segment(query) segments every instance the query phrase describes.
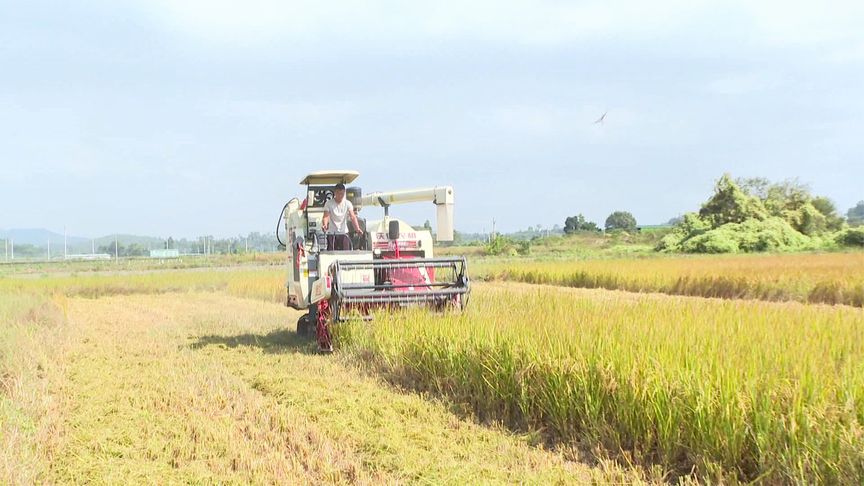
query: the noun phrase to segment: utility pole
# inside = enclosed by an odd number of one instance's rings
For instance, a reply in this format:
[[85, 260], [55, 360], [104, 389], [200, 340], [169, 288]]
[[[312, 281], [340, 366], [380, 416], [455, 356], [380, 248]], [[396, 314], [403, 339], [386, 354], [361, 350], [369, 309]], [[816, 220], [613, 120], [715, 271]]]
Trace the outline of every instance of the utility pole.
[[245, 239], [245, 253], [247, 253], [249, 252], [248, 243], [248, 235]]
[[116, 234], [115, 235], [115, 262], [119, 260], [118, 239], [118, 238]]
[[493, 217], [492, 222], [492, 231], [490, 237], [490, 241], [494, 240], [495, 238], [496, 233], [495, 229], [496, 221]]
[[14, 239], [11, 239], [10, 241], [11, 259], [14, 260]]
[[95, 240], [93, 239], [91, 239], [91, 254], [95, 254]]
[[50, 245], [50, 235], [47, 242], [47, 256], [49, 261], [51, 260]]

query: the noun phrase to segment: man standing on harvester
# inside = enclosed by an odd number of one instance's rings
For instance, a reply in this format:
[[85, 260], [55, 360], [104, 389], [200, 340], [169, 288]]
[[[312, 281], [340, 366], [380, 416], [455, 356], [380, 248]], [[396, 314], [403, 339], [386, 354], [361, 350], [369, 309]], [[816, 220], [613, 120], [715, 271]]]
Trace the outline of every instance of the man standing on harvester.
[[336, 185], [334, 192], [334, 197], [326, 202], [324, 206], [324, 213], [322, 223], [322, 228], [327, 234], [327, 244], [329, 250], [343, 251], [351, 249], [350, 240], [347, 233], [348, 233], [347, 221], [349, 216], [357, 233], [362, 233], [360, 226], [355, 213], [353, 205], [346, 197], [346, 189], [344, 183], [340, 183]]

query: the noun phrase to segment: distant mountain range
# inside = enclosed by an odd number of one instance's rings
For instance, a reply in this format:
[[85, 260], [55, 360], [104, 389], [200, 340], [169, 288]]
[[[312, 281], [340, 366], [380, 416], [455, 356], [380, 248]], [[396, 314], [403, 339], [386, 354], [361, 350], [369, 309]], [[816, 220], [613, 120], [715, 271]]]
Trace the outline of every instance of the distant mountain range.
[[[41, 248], [47, 248], [49, 241], [52, 248], [62, 248], [64, 241], [64, 235], [42, 228], [16, 228], [12, 229], [0, 229], [0, 239], [12, 239], [16, 245], [31, 245]], [[110, 235], [92, 238], [70, 235], [66, 235], [66, 244], [71, 252], [90, 251], [92, 244], [97, 247], [114, 243], [115, 235]], [[132, 235], [116, 235], [118, 243], [125, 245], [137, 243], [146, 247], [161, 248], [164, 244], [164, 240], [156, 237]]]

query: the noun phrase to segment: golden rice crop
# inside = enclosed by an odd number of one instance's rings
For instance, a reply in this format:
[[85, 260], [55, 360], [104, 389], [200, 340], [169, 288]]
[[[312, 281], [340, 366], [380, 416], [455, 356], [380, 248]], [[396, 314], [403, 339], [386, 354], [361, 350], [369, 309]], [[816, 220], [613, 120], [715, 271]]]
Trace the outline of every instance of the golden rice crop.
[[677, 473], [695, 472], [703, 478], [750, 480], [758, 478], [774, 483], [803, 482], [861, 483], [864, 472], [864, 311], [851, 308], [700, 299], [544, 288], [530, 289], [497, 286], [478, 288], [466, 313], [440, 316], [420, 311], [378, 316], [374, 324], [354, 323], [339, 327], [339, 338], [344, 348], [372, 360], [378, 368], [406, 385], [444, 395], [469, 406], [479, 417], [500, 420], [513, 427], [545, 430], [553, 439], [603, 446], [608, 452], [625, 451], [630, 458], [645, 464], [660, 464]]
[[599, 288], [640, 292], [657, 292], [669, 294], [737, 299], [755, 299], [775, 301], [794, 301], [814, 303], [841, 304], [864, 307], [864, 253], [724, 256], [700, 256], [665, 258], [531, 262], [527, 261], [486, 263], [478, 264], [476, 274], [494, 280], [504, 280], [585, 288]]
[[[343, 325], [337, 330], [343, 348], [373, 362], [381, 371], [409, 386], [447, 396], [482, 418], [505, 422], [511, 427], [541, 430], [552, 441], [604, 447], [608, 454], [682, 473], [694, 470], [700, 477], [713, 479], [861, 483], [864, 473], [864, 311], [855, 308], [691, 298], [499, 284], [476, 286], [469, 309], [463, 314], [435, 315], [422, 311], [379, 315], [373, 323]], [[843, 297], [861, 281], [856, 272], [864, 268], [862, 254], [772, 256], [526, 264], [539, 283], [566, 285], [567, 270], [613, 277], [609, 288], [703, 295], [810, 301], [815, 288], [839, 288]], [[0, 278], [0, 293], [6, 296], [33, 293], [93, 297], [116, 294], [215, 291], [273, 302], [282, 302], [284, 270], [164, 272], [36, 278]], [[27, 296], [8, 313], [18, 313], [32, 302]], [[34, 452], [22, 448], [16, 456], [24, 459]], [[9, 419], [24, 408], [5, 409]]]

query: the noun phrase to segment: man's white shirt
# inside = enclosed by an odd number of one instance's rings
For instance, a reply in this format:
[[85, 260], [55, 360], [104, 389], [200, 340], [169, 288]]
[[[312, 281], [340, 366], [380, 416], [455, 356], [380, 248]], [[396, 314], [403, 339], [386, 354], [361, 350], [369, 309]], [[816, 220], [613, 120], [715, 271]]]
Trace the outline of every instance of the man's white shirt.
[[339, 233], [348, 233], [348, 227], [349, 211], [353, 211], [353, 206], [346, 196], [341, 203], [336, 203], [335, 199], [330, 199], [325, 203], [324, 208], [329, 214], [329, 224], [327, 232], [332, 234]]

